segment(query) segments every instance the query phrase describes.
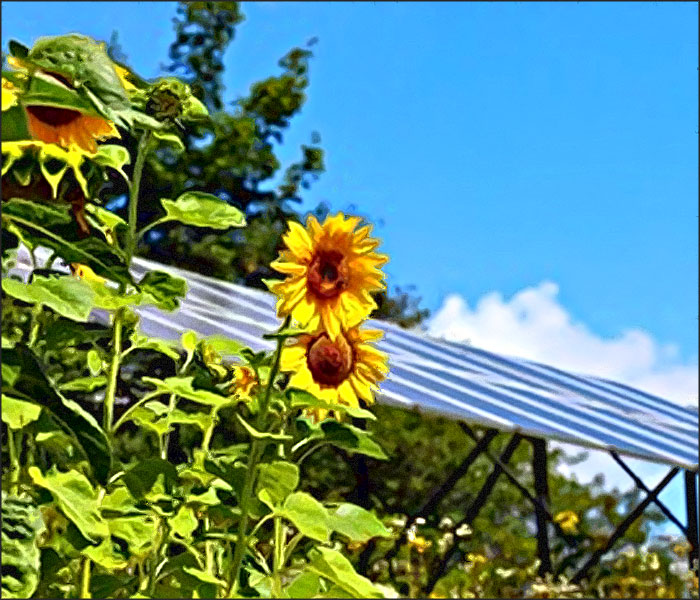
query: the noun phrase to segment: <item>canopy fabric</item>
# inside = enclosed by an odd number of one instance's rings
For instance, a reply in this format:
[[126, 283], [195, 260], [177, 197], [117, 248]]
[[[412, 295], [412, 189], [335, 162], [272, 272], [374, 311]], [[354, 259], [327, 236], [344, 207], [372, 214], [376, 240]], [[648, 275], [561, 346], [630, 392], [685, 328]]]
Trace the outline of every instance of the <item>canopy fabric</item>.
[[[390, 374], [381, 387], [378, 402], [435, 414], [493, 428], [605, 450], [698, 471], [698, 412], [623, 384], [592, 376], [570, 373], [548, 365], [497, 354], [471, 346], [432, 338], [420, 332], [409, 331], [387, 322], [370, 320], [366, 326], [384, 330], [386, 336], [377, 346], [390, 356]], [[270, 349], [274, 343], [262, 339], [262, 334], [275, 330], [281, 324], [275, 313], [275, 299], [271, 294], [142, 259], [134, 260], [135, 275], [153, 269], [163, 269], [184, 278], [188, 284], [188, 292], [179, 309], [169, 314], [152, 307], [139, 308], [144, 333], [167, 339], [177, 339], [183, 331], [192, 330], [202, 335], [222, 335], [241, 341], [255, 350]]]

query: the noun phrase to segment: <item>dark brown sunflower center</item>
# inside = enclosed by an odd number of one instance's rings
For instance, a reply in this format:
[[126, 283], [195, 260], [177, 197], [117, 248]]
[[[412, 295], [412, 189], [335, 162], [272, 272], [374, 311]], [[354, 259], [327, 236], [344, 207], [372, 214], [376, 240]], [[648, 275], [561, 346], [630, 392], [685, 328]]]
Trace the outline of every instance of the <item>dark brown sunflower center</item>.
[[352, 348], [348, 342], [341, 334], [332, 343], [326, 334], [323, 334], [309, 344], [307, 352], [307, 364], [315, 382], [319, 384], [337, 386], [345, 380], [352, 370], [353, 358]]
[[55, 126], [65, 126], [75, 121], [81, 117], [81, 113], [74, 110], [50, 106], [41, 106], [35, 105], [26, 107], [27, 112], [36, 119], [48, 125]]
[[317, 295], [326, 298], [331, 298], [336, 296], [342, 292], [348, 286], [348, 270], [345, 258], [341, 252], [334, 250], [327, 250], [323, 251], [318, 251], [314, 256], [308, 271], [308, 281], [310, 289]]

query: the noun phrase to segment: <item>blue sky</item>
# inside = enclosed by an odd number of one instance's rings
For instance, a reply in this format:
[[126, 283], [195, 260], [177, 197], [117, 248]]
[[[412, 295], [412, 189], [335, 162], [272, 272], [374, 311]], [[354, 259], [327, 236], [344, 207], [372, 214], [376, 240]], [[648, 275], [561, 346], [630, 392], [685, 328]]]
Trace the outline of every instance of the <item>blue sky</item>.
[[[321, 133], [329, 170], [308, 194], [309, 207], [324, 199], [339, 210], [352, 206], [384, 225], [377, 229], [392, 260], [387, 270], [396, 284], [415, 284], [429, 309], [437, 310], [446, 294], [457, 293], [472, 303], [489, 291], [498, 290], [506, 296], [547, 279], [558, 283], [561, 304], [601, 336], [615, 336], [628, 327], [641, 327], [663, 342], [679, 344], [681, 358], [697, 357], [697, 158], [697, 4], [684, 3], [367, 3], [243, 3], [245, 18], [227, 55], [226, 87], [228, 100], [244, 94], [253, 82], [277, 71], [276, 62], [289, 48], [317, 35], [308, 104], [294, 124], [279, 154], [290, 161], [314, 129]], [[4, 2], [3, 7], [3, 47], [11, 36], [29, 44], [40, 35], [80, 31], [106, 40], [115, 29], [136, 71], [152, 77], [166, 60], [175, 3], [38, 3]]]
[[[427, 307], [437, 314], [432, 332], [458, 339], [472, 339], [476, 345], [627, 381], [687, 403], [697, 402], [698, 312], [698, 63], [697, 2], [545, 3], [244, 2], [245, 18], [226, 57], [226, 100], [244, 95], [252, 83], [278, 71], [277, 62], [290, 48], [318, 36], [310, 69], [309, 99], [278, 152], [284, 163], [294, 160], [314, 130], [320, 132], [328, 170], [307, 194], [307, 209], [324, 200], [334, 209], [356, 211], [373, 219], [391, 260], [387, 268], [391, 284], [415, 284]], [[3, 49], [11, 37], [30, 45], [37, 37], [78, 31], [106, 41], [115, 29], [132, 67], [144, 77], [156, 76], [167, 59], [176, 4], [168, 2], [3, 2]], [[679, 483], [668, 494], [675, 508], [681, 508]]]

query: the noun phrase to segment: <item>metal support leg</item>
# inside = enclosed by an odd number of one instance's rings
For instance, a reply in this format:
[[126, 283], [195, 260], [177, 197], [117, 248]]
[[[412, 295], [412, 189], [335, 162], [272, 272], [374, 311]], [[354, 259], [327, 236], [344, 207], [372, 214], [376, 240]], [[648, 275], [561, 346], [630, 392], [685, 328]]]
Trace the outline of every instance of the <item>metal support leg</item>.
[[[456, 525], [456, 529], [463, 525], [470, 525], [478, 515], [478, 514], [485, 504], [497, 481], [503, 470], [501, 464], [496, 464], [479, 492], [474, 500], [467, 509], [465, 517]], [[441, 561], [437, 569], [432, 572], [426, 589], [426, 594], [430, 594], [439, 578], [445, 574], [458, 550], [458, 541], [454, 544]], [[520, 435], [516, 433], [512, 437], [500, 457], [500, 463], [506, 465], [517, 448], [522, 439]]]
[[531, 441], [533, 448], [533, 465], [534, 482], [536, 494], [539, 501], [535, 506], [536, 521], [537, 527], [537, 554], [540, 561], [539, 571], [539, 575], [543, 577], [547, 573], [552, 573], [552, 568], [548, 535], [547, 526], [547, 516], [543, 507], [547, 506], [549, 501], [549, 497], [547, 477], [547, 466], [546, 443], [543, 439], [533, 438]]
[[400, 547], [406, 540], [406, 532], [418, 517], [425, 517], [432, 513], [446, 494], [450, 492], [461, 478], [466, 474], [469, 468], [483, 452], [485, 452], [488, 446], [498, 433], [494, 428], [486, 431], [480, 439], [475, 437], [476, 444], [464, 460], [437, 489], [433, 490], [428, 498], [418, 510], [407, 522], [404, 531], [384, 557], [391, 566], [391, 559], [397, 554]]
[[686, 504], [688, 522], [687, 531], [687, 538], [691, 546], [691, 550], [689, 554], [689, 568], [695, 571], [697, 576], [698, 568], [698, 539], [698, 498], [696, 484], [696, 480], [697, 474], [691, 471], [685, 470]]
[[[636, 486], [647, 494], [649, 494], [650, 490], [643, 482], [620, 457], [616, 452], [612, 451], [610, 453], [613, 458], [635, 482]], [[652, 501], [659, 507], [666, 517], [674, 523], [685, 535], [687, 532], [687, 527], [681, 523], [665, 505], [657, 498]]]
[[627, 517], [616, 529], [603, 547], [596, 550], [571, 580], [571, 583], [576, 584], [580, 583], [586, 576], [589, 570], [598, 563], [602, 556], [610, 550], [614, 544], [627, 530], [632, 524], [654, 500], [679, 471], [679, 467], [674, 467], [664, 478], [647, 496]]
[[[502, 472], [534, 507], [538, 506], [546, 517], [553, 525], [559, 535], [570, 548], [575, 548], [578, 544], [575, 537], [562, 530], [560, 524], [553, 521], [553, 516], [546, 505], [537, 498], [525, 487], [521, 484], [509, 468], [497, 457], [487, 449], [483, 452], [494, 464], [498, 464], [501, 468]], [[465, 422], [459, 424], [465, 432], [476, 441], [478, 440], [477, 436]]]

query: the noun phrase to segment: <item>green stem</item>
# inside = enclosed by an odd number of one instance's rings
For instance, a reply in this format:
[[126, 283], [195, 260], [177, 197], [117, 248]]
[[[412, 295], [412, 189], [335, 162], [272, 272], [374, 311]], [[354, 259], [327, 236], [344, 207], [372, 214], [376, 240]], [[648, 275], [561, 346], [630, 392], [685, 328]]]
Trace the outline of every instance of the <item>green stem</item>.
[[[215, 576], [214, 561], [214, 547], [212, 541], [205, 541], [206, 570], [209, 575]], [[210, 520], [206, 516], [204, 525], [205, 527], [205, 532], [208, 532], [210, 528]]]
[[161, 391], [155, 391], [147, 394], [137, 402], [128, 409], [118, 420], [112, 429], [112, 433], [115, 433], [124, 422], [128, 421], [133, 411], [138, 407], [149, 400], [165, 393]]
[[128, 236], [126, 246], [126, 258], [127, 266], [129, 266], [137, 245], [138, 239], [137, 232], [138, 210], [138, 200], [140, 188], [140, 184], [148, 148], [151, 137], [151, 131], [144, 131], [140, 139], [137, 151], [137, 155], [130, 187], [129, 214], [128, 215]]
[[[163, 446], [161, 450], [161, 455], [162, 459], [166, 460], [169, 449], [170, 432], [168, 431], [163, 438]], [[179, 371], [180, 376], [184, 375], [186, 370], [194, 356], [194, 352], [188, 352], [187, 358]], [[169, 408], [168, 415], [171, 415], [176, 406], [177, 400], [177, 395], [171, 394], [169, 401]], [[207, 450], [208, 448], [208, 442], [207, 444]]]
[[164, 217], [157, 220], [145, 226], [138, 232], [137, 239], [140, 240], [144, 237], [147, 232], [153, 228], [165, 222], [167, 222], [171, 219]]
[[81, 587], [80, 598], [83, 599], [87, 599], [91, 598], [90, 591], [91, 562], [91, 561], [88, 557], [84, 557], [82, 567]]
[[10, 463], [10, 494], [17, 494], [20, 467], [16, 449], [14, 436], [15, 432], [8, 427], [7, 430], [7, 440]]
[[[231, 597], [232, 593], [236, 591], [242, 562], [248, 540], [247, 532], [249, 517], [249, 508], [255, 481], [257, 464], [261, 457], [266, 443], [256, 439], [252, 442], [249, 461], [240, 500], [241, 518], [239, 524], [239, 537], [235, 547], [233, 559], [232, 577], [229, 583], [226, 597]], [[258, 431], [263, 431], [268, 410], [273, 385], [279, 369], [282, 347], [284, 343], [283, 339], [278, 338], [274, 363], [269, 375], [268, 383], [257, 421]], [[290, 320], [288, 316], [281, 328], [287, 327]]]
[[211, 423], [207, 429], [203, 437], [202, 448], [208, 456], [209, 454], [209, 448], [212, 436], [217, 423], [218, 413], [218, 407], [213, 407], [211, 414]]
[[[138, 199], [141, 179], [151, 133], [150, 131], [144, 131], [141, 136], [138, 147], [136, 160], [130, 189], [128, 225], [128, 234], [126, 242], [126, 255], [125, 259], [127, 270], [130, 266], [136, 244], [136, 231], [138, 212]], [[122, 329], [124, 314], [124, 308], [120, 308], [115, 312], [113, 324], [113, 355], [110, 367], [108, 388], [105, 397], [103, 417], [103, 426], [106, 431], [112, 431], [115, 398], [122, 355]], [[120, 290], [124, 291], [123, 284]]]
[[152, 557], [148, 579], [147, 594], [149, 597], [153, 597], [156, 583], [157, 582], [158, 560], [162, 547], [164, 541], [168, 533], [163, 531], [164, 526], [163, 521], [160, 517], [157, 517], [157, 522], [158, 542], [156, 545], [156, 551]]
[[310, 448], [305, 452], [296, 460], [297, 466], [300, 466], [303, 461], [309, 456], [317, 450], [324, 446], [330, 443], [325, 441], [320, 443]]
[[301, 539], [303, 538], [303, 534], [297, 533], [290, 541], [286, 548], [283, 558], [283, 566], [288, 561], [292, 553]]
[[121, 360], [122, 330], [123, 309], [119, 309], [114, 313], [113, 330], [113, 349], [112, 360], [110, 365], [108, 385], [105, 396], [103, 414], [103, 428], [108, 432], [112, 430], [112, 426], [114, 414], [114, 406]]
[[273, 562], [272, 587], [272, 597], [282, 598], [282, 589], [280, 572], [283, 567], [284, 545], [283, 535], [284, 535], [282, 520], [280, 516], [275, 516], [274, 521], [274, 546], [273, 550], [274, 554]]

